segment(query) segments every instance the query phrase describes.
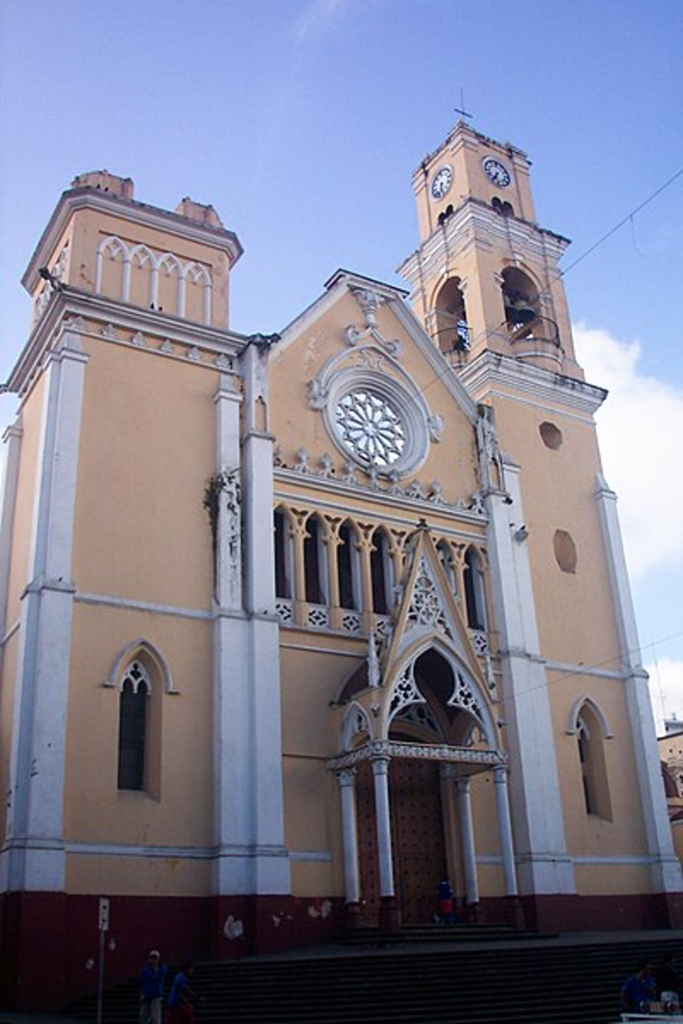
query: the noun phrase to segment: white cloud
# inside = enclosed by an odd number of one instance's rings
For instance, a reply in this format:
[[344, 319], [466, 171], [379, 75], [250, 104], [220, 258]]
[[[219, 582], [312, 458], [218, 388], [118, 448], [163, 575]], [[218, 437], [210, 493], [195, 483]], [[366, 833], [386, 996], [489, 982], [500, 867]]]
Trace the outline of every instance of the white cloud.
[[654, 568], [683, 563], [683, 472], [680, 465], [683, 448], [683, 392], [660, 380], [641, 373], [639, 369], [641, 350], [638, 342], [626, 343], [615, 338], [606, 331], [579, 324], [574, 329], [578, 361], [585, 368], [587, 380], [607, 388], [610, 393], [597, 418], [605, 477], [619, 497], [619, 514], [631, 571], [636, 576]]
[[650, 676], [650, 693], [658, 736], [664, 733], [664, 719], [672, 717], [674, 713], [683, 726], [683, 661], [671, 659], [662, 659], [646, 666], [646, 670]]
[[339, 15], [348, 5], [348, 0], [308, 0], [305, 8], [294, 24], [294, 35], [298, 44], [303, 45], [312, 37], [325, 30], [335, 17]]

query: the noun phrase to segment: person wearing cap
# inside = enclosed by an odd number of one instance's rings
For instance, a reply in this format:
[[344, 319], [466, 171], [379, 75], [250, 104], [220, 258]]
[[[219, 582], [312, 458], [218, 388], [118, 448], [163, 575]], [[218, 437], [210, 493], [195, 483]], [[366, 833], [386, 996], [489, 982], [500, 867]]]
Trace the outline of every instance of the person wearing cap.
[[148, 958], [140, 974], [140, 1005], [139, 1024], [161, 1024], [162, 1018], [162, 1003], [164, 984], [168, 968], [162, 963], [160, 951], [155, 949], [150, 951]]

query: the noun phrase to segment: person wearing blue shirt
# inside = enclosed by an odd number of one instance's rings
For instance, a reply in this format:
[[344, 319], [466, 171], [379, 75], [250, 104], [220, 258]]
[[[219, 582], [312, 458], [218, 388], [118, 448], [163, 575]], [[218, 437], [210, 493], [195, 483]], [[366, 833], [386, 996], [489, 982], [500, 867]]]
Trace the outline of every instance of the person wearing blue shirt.
[[649, 963], [644, 962], [639, 964], [636, 970], [627, 980], [623, 986], [621, 992], [622, 1002], [624, 1010], [628, 1012], [638, 1012], [647, 1011], [651, 1000], [655, 999], [656, 995], [655, 983]]
[[192, 1003], [197, 997], [190, 987], [189, 980], [193, 973], [194, 968], [192, 963], [186, 963], [176, 975], [173, 981], [169, 995], [166, 1019], [166, 1024], [194, 1024], [195, 1020], [192, 1007]]
[[161, 1013], [164, 984], [167, 972], [166, 966], [162, 962], [160, 953], [157, 949], [150, 951], [147, 962], [140, 973], [140, 1005], [139, 1024], [161, 1024], [162, 1017]]

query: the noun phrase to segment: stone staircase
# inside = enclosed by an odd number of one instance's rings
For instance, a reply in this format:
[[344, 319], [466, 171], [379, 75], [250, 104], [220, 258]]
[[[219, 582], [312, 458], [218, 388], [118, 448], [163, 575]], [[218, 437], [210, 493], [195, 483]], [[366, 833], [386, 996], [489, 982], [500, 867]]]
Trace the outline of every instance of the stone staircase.
[[[501, 1021], [507, 1024], [610, 1024], [620, 1018], [620, 986], [639, 959], [648, 958], [657, 966], [669, 953], [683, 953], [683, 937], [664, 932], [651, 933], [631, 939], [626, 932], [606, 941], [598, 936], [573, 942], [568, 939], [528, 937], [525, 941], [497, 939], [471, 941], [470, 937], [431, 938], [415, 943], [413, 934], [382, 948], [384, 937], [375, 937], [366, 948], [313, 950], [290, 955], [197, 965], [193, 985], [203, 999], [196, 1008], [197, 1024], [473, 1024]], [[133, 983], [106, 992], [103, 1007], [103, 1024], [133, 1024], [137, 1019], [137, 985]], [[95, 1002], [90, 999], [68, 1009], [71, 1016], [90, 1021], [95, 1020]]]

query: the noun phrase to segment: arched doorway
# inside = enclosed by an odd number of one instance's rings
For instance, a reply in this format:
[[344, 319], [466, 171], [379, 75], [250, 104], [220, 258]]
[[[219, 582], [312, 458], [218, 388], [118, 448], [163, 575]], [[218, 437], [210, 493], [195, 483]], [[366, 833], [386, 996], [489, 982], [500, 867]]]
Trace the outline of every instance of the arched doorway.
[[[438, 883], [447, 873], [447, 863], [439, 765], [430, 761], [394, 759], [389, 774], [389, 786], [392, 826], [392, 848], [395, 883], [402, 923], [412, 925], [432, 923], [436, 907], [436, 891]], [[360, 876], [362, 899], [362, 918], [369, 923], [376, 922], [379, 911], [379, 872], [373, 778], [370, 764], [366, 761], [359, 765], [356, 784]]]
[[[457, 895], [463, 883], [459, 828], [448, 795], [449, 782], [442, 781], [442, 763], [436, 757], [392, 757], [388, 771], [393, 863], [395, 891], [403, 924], [425, 924], [433, 922], [437, 904], [437, 884], [449, 875]], [[417, 699], [399, 708], [391, 720], [388, 739], [400, 745], [472, 747], [481, 740], [474, 706], [470, 709], [451, 700], [463, 678], [435, 648], [429, 648], [416, 659], [413, 670]], [[360, 878], [364, 919], [376, 921], [379, 905], [379, 873], [373, 773], [369, 759], [358, 766], [356, 785]]]

